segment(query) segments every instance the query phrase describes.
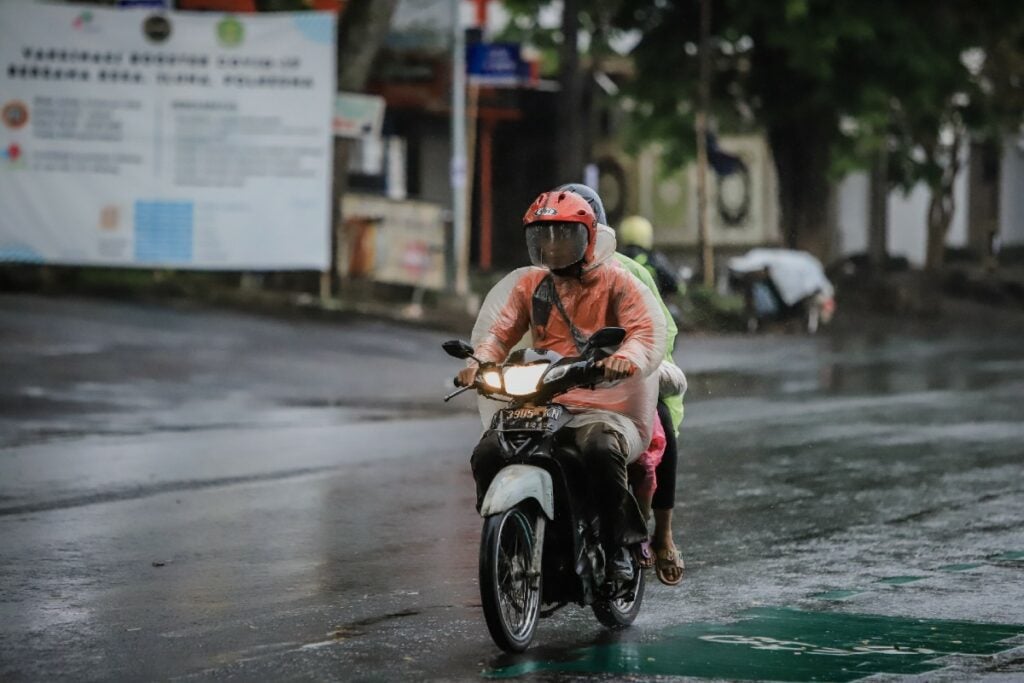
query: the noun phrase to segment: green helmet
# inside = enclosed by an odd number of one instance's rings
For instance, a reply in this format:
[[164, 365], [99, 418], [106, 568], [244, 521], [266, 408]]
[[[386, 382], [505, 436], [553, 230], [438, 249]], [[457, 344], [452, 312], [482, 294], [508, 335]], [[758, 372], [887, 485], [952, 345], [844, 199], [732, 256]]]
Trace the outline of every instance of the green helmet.
[[649, 250], [653, 247], [653, 227], [649, 220], [641, 216], [635, 215], [627, 217], [623, 220], [617, 232], [617, 236], [619, 244], [624, 247], [634, 245]]

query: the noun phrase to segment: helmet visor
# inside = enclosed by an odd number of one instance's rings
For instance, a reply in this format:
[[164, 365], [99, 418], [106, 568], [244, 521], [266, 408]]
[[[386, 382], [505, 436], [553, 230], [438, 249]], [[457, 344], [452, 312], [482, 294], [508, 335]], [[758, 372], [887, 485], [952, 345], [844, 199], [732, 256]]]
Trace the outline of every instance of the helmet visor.
[[586, 226], [581, 223], [571, 222], [537, 222], [525, 227], [526, 241], [532, 264], [554, 270], [570, 266], [583, 259], [586, 251], [588, 239]]

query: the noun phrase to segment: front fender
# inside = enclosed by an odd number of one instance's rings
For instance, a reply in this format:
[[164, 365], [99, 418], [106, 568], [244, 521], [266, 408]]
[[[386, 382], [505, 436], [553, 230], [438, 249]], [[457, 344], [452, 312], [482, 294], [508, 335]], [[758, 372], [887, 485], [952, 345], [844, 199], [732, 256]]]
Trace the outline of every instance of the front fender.
[[554, 520], [553, 484], [551, 476], [546, 470], [530, 465], [509, 465], [499, 471], [491, 483], [482, 502], [480, 514], [485, 517], [507, 510], [526, 499], [533, 499], [537, 501], [548, 520]]

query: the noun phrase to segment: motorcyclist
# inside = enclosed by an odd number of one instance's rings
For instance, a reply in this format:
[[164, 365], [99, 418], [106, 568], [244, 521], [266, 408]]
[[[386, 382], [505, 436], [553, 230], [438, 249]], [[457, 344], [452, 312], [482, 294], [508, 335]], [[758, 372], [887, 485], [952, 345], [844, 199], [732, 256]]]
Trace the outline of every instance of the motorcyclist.
[[632, 215], [623, 219], [617, 231], [617, 237], [620, 251], [645, 267], [654, 279], [663, 298], [681, 292], [680, 281], [665, 255], [653, 248], [653, 227], [649, 220], [640, 215]]
[[[533, 266], [514, 270], [494, 287], [484, 301], [472, 337], [476, 357], [485, 362], [501, 362], [526, 333], [531, 334], [533, 347], [552, 350], [564, 356], [578, 355], [587, 337], [605, 326], [620, 326], [626, 330], [625, 339], [612, 356], [598, 362], [608, 382], [593, 389], [574, 389], [558, 398], [575, 415], [568, 425], [589, 474], [590, 493], [599, 504], [602, 533], [610, 577], [625, 580], [632, 578], [632, 566], [627, 547], [646, 541], [647, 528], [627, 485], [626, 464], [644, 451], [650, 440], [658, 392], [657, 368], [665, 350], [665, 319], [650, 291], [625, 270], [614, 266], [615, 234], [606, 226], [599, 227], [593, 210], [585, 200], [574, 193], [554, 191], [539, 195], [523, 217], [524, 233]], [[470, 461], [477, 484], [478, 508], [491, 481], [505, 463], [495, 433], [485, 432]], [[478, 368], [472, 360], [457, 378], [461, 385], [472, 384]]]
[[[676, 325], [661, 297], [668, 294], [661, 287], [669, 288], [674, 293], [679, 285], [662, 255], [653, 252], [660, 257], [661, 271], [667, 271], [669, 277], [657, 278], [661, 285], [655, 283], [657, 271], [650, 259], [641, 258], [646, 254], [651, 254], [653, 245], [653, 230], [650, 222], [638, 215], [624, 219], [617, 232], [619, 251], [615, 255], [617, 262], [632, 273], [654, 293], [666, 319], [666, 354], [659, 368], [660, 390], [657, 412], [665, 440], [664, 448], [655, 472], [655, 491], [651, 502], [655, 523], [652, 541], [654, 557], [643, 557], [642, 566], [654, 565], [659, 579], [667, 585], [676, 585], [681, 581], [684, 563], [674, 542], [672, 524], [675, 501], [678, 449], [677, 439], [684, 414], [683, 395], [687, 389], [685, 376], [675, 363], [673, 356], [677, 331]], [[577, 193], [590, 204], [600, 224], [606, 224], [607, 219], [603, 203], [596, 191], [586, 185], [570, 183], [556, 189]]]

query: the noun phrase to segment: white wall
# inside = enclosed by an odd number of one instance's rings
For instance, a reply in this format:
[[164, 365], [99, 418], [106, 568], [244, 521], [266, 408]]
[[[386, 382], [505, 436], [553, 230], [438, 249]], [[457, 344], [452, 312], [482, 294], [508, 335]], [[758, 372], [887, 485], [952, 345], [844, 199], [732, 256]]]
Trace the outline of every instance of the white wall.
[[862, 171], [849, 174], [841, 182], [838, 191], [837, 211], [838, 249], [840, 256], [866, 252], [868, 247], [868, 240], [870, 197], [869, 193], [870, 187], [869, 176], [867, 172]]
[[905, 195], [901, 189], [890, 192], [888, 200], [888, 238], [887, 249], [891, 255], [906, 257], [912, 264], [920, 266], [924, 264], [926, 251], [926, 240], [927, 210], [930, 193], [923, 184], [917, 184], [910, 193]]
[[[927, 215], [930, 193], [924, 184], [918, 184], [907, 196], [900, 190], [891, 191], [888, 200], [888, 250], [891, 255], [905, 257], [916, 266], [923, 266], [926, 253], [927, 227]], [[869, 217], [869, 180], [865, 171], [849, 175], [841, 181], [838, 190], [838, 214], [837, 218], [838, 240], [841, 257], [866, 252]], [[961, 169], [954, 183], [954, 214], [947, 238], [947, 246], [963, 247], [967, 242], [967, 191], [969, 151], [965, 147]], [[1024, 160], [1023, 158], [1020, 177], [1024, 179]], [[1024, 241], [1024, 226], [1022, 226], [1022, 241]], [[1024, 201], [1020, 207], [1024, 211]]]

